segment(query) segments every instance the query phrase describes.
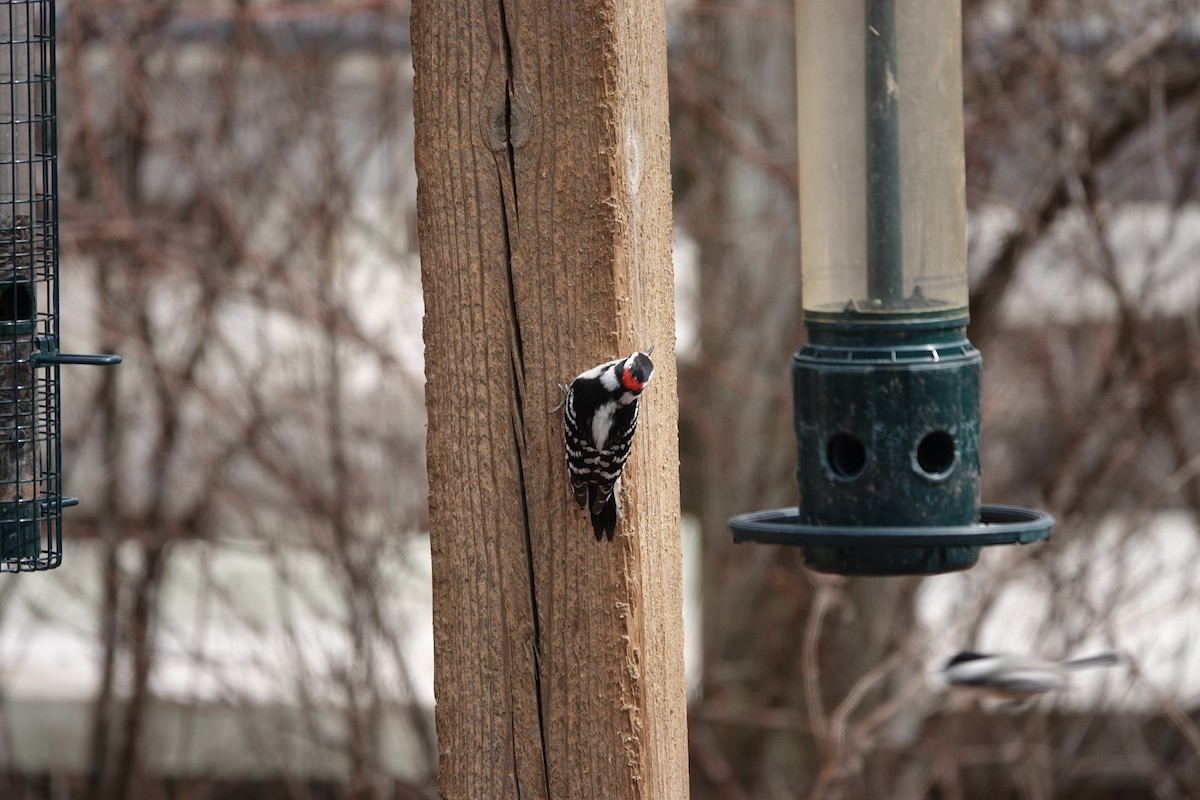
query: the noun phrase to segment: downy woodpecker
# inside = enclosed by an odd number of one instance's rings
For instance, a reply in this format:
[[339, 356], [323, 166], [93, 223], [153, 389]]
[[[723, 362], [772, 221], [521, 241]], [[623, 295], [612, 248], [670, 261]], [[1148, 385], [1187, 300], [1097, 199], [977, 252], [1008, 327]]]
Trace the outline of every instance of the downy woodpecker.
[[612, 541], [620, 514], [618, 499], [622, 469], [628, 457], [638, 420], [640, 395], [653, 375], [651, 349], [645, 353], [639, 352], [601, 364], [578, 375], [563, 391], [565, 451], [574, 495], [579, 505], [589, 510], [596, 539], [600, 541], [605, 534]]

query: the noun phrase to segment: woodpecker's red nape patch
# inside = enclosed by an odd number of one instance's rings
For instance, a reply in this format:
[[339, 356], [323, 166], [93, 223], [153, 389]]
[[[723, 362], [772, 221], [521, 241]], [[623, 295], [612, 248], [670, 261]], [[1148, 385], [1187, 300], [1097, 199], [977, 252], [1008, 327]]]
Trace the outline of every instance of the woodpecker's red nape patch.
[[632, 373], [628, 367], [623, 367], [621, 371], [621, 382], [624, 388], [630, 391], [641, 391], [644, 387], [644, 383], [638, 380]]

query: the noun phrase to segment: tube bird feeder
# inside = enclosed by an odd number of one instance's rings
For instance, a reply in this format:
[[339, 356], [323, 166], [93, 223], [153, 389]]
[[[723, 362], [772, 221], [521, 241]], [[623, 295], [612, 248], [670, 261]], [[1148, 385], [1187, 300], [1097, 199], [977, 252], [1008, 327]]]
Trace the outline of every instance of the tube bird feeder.
[[116, 364], [119, 356], [63, 354], [59, 352], [57, 145], [55, 69], [55, 3], [51, 0], [12, 0], [0, 6], [0, 572], [50, 569], [61, 562], [61, 509], [79, 502], [62, 494], [60, 386], [59, 366], [65, 363]]
[[796, 8], [803, 311], [808, 343], [791, 359], [800, 506], [741, 515], [730, 520], [735, 539], [803, 546], [805, 563], [815, 570], [852, 575], [930, 574], [968, 568], [976, 562], [983, 546], [1047, 539], [1054, 520], [1042, 511], [981, 504], [979, 453], [981, 356], [965, 336], [968, 316], [960, 0], [924, 0], [897, 8], [897, 0], [801, 0]]

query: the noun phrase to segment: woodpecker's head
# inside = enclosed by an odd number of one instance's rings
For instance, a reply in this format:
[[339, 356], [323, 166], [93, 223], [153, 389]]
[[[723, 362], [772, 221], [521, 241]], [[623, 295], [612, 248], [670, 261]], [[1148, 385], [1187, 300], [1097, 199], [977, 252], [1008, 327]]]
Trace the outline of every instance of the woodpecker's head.
[[622, 389], [635, 396], [640, 394], [653, 375], [653, 364], [648, 353], [635, 352], [620, 365], [618, 372], [618, 376]]

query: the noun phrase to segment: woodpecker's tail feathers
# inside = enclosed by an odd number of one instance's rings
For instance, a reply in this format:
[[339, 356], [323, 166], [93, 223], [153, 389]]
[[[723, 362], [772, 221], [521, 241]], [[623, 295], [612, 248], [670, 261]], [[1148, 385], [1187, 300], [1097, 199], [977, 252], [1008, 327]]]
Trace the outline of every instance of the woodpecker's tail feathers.
[[582, 482], [572, 481], [572, 487], [574, 498], [580, 507], [587, 507], [589, 500], [589, 493], [588, 485]]
[[596, 540], [600, 542], [606, 534], [608, 540], [613, 541], [618, 518], [616, 499], [611, 496], [599, 513], [592, 513], [592, 524]]
[[590, 510], [593, 515], [599, 515], [608, 503], [611, 497], [614, 493], [614, 485], [605, 486], [590, 484], [589, 504]]
[[619, 485], [615, 487], [603, 487], [589, 484], [588, 489], [590, 501], [589, 509], [596, 540], [601, 541], [605, 534], [609, 540], [613, 540], [619, 516], [618, 497]]
[[1095, 667], [1112, 666], [1121, 664], [1125, 661], [1119, 652], [1110, 651], [1094, 655], [1073, 659], [1062, 662], [1061, 666], [1071, 670]]

